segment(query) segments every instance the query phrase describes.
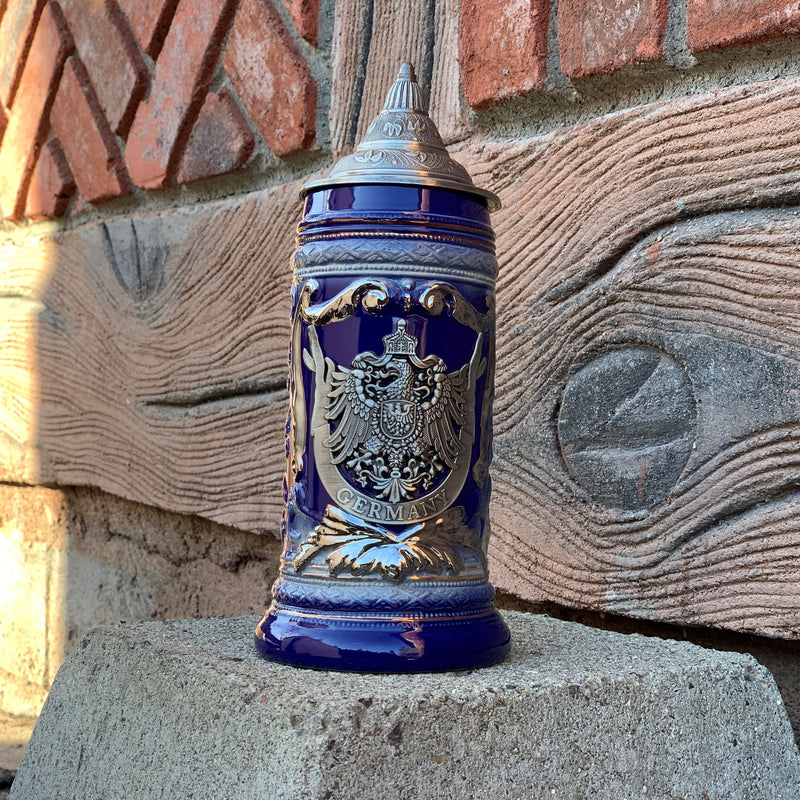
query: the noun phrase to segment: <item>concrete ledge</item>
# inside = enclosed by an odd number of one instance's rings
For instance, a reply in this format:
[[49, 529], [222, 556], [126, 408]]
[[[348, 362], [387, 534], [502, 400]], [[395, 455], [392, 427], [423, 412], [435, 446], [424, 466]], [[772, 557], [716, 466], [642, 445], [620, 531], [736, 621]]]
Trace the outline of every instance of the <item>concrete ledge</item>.
[[351, 799], [514, 798], [613, 798], [619, 800], [642, 798], [795, 798], [800, 796], [800, 760], [773, 677], [750, 656], [704, 650], [693, 645], [610, 633], [538, 616], [506, 612], [515, 644], [505, 664], [470, 672], [414, 676], [362, 675], [299, 670], [262, 661], [252, 647], [252, 632], [258, 618], [125, 624], [93, 629], [60, 669], [11, 790], [11, 800], [205, 798], [210, 800]]

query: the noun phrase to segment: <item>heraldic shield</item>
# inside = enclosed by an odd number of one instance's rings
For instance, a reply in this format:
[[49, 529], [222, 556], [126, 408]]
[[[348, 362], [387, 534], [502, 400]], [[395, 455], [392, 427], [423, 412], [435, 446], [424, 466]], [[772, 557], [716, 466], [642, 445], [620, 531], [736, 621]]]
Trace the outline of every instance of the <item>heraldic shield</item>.
[[402, 399], [381, 400], [380, 407], [380, 433], [385, 437], [394, 441], [405, 441], [417, 427], [417, 421], [420, 415], [417, 414], [417, 404], [412, 400]]

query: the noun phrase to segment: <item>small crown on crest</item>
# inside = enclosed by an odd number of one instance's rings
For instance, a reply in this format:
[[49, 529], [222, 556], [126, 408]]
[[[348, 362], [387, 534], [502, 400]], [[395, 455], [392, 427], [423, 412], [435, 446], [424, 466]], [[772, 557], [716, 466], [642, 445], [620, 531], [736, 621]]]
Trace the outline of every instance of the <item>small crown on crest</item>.
[[411, 355], [415, 354], [418, 342], [418, 339], [406, 331], [407, 324], [405, 320], [400, 319], [395, 322], [395, 330], [393, 333], [383, 337], [384, 347], [384, 352], [388, 354]]

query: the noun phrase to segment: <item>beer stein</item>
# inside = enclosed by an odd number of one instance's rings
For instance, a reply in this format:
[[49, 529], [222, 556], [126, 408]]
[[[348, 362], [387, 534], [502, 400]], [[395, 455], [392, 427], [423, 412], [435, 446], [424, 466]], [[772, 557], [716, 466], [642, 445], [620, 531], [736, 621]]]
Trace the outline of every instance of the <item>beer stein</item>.
[[475, 186], [464, 168], [449, 156], [427, 111], [411, 65], [404, 63], [382, 110], [355, 151], [337, 162], [329, 178], [308, 183], [293, 262], [287, 461], [282, 561], [269, 608], [256, 629], [256, 649], [270, 660], [305, 667], [373, 672], [437, 671], [473, 668], [501, 661], [511, 647], [508, 628], [496, 609], [487, 571], [495, 330], [494, 286], [497, 269], [489, 212], [500, 207], [496, 195]]

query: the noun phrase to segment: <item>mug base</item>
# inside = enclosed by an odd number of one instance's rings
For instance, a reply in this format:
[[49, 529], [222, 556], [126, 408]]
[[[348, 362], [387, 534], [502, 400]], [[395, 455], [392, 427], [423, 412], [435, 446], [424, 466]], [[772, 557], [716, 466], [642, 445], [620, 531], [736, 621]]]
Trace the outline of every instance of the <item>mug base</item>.
[[343, 616], [322, 612], [298, 611], [272, 606], [256, 627], [255, 644], [259, 653], [269, 660], [299, 667], [329, 670], [381, 673], [433, 672], [472, 669], [498, 663], [506, 657], [511, 647], [510, 632], [505, 622], [494, 606], [484, 612], [462, 617], [428, 618], [421, 616], [395, 617]]

